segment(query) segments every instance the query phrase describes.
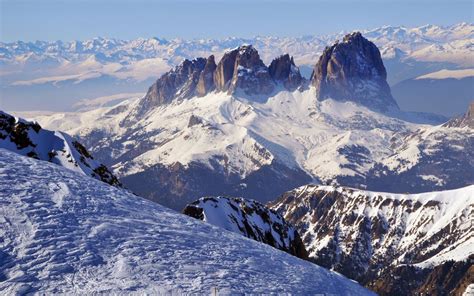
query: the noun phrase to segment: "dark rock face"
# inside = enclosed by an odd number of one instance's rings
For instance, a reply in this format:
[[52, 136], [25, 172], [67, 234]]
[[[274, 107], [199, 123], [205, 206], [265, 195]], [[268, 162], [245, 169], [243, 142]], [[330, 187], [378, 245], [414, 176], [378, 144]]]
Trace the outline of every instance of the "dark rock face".
[[196, 126], [194, 125], [202, 124], [203, 122], [201, 118], [197, 116], [193, 115], [191, 115], [189, 119], [188, 126], [189, 127]]
[[[467, 281], [469, 262], [445, 262], [433, 267], [420, 268], [415, 265], [454, 247], [457, 242], [463, 241], [473, 233], [466, 226], [473, 222], [464, 220], [463, 213], [456, 213], [444, 218], [444, 224], [431, 228], [427, 228], [437, 215], [443, 216], [442, 205], [449, 208], [453, 204], [445, 204], [447, 199], [415, 199], [408, 196], [401, 198], [395, 198], [389, 195], [368, 193], [348, 188], [309, 185], [284, 193], [281, 198], [268, 204], [273, 209], [280, 213], [284, 218], [298, 230], [308, 250], [310, 260], [324, 267], [334, 269], [383, 295], [410, 295], [421, 293], [428, 295], [447, 295]], [[465, 187], [455, 195], [468, 201], [464, 213], [469, 214], [469, 199], [472, 189]]]
[[461, 117], [452, 119], [443, 125], [443, 126], [448, 127], [458, 127], [462, 128], [467, 127], [474, 129], [474, 101], [472, 101], [469, 106], [467, 111], [465, 115]]
[[[141, 110], [149, 110], [149, 108], [169, 103], [174, 99], [182, 99], [191, 97], [196, 94], [196, 88], [201, 76], [201, 73], [207, 64], [208, 60], [202, 58], [198, 58], [192, 61], [186, 60], [172, 70], [166, 73], [157, 80], [149, 89], [146, 95], [141, 102]], [[208, 71], [212, 68], [212, 64], [208, 66]], [[205, 84], [205, 77], [203, 77], [204, 82]]]
[[106, 166], [96, 161], [83, 145], [69, 137], [68, 135], [43, 129], [38, 123], [15, 118], [8, 114], [0, 111], [0, 147], [25, 156], [58, 164], [68, 168], [81, 171], [85, 174], [114, 186], [120, 187], [122, 186], [118, 179], [114, 176]]
[[474, 266], [472, 263], [474, 256], [470, 256], [472, 257], [466, 261], [459, 262], [449, 261], [430, 269], [422, 269], [411, 266], [402, 266], [382, 272], [380, 276], [366, 285], [369, 288], [376, 291], [380, 295], [463, 295], [468, 285], [474, 282]]
[[214, 74], [217, 67], [213, 54], [207, 60], [204, 68], [200, 74], [199, 77], [196, 90], [198, 96], [203, 96], [215, 89]]
[[303, 243], [297, 231], [290, 225], [278, 214], [274, 211], [269, 209], [262, 204], [253, 200], [247, 200], [240, 198], [220, 197], [204, 197], [188, 205], [184, 208], [183, 213], [187, 215], [204, 221], [227, 230], [235, 232], [252, 239], [269, 245], [303, 259], [307, 259], [307, 253]]
[[315, 67], [312, 76], [312, 85], [316, 86], [317, 97], [320, 101], [329, 98], [341, 101], [352, 101], [377, 110], [385, 111], [394, 108], [398, 109], [398, 106], [391, 94], [390, 88], [386, 81], [387, 74], [378, 48], [371, 42], [366, 39], [358, 32], [344, 36], [343, 42], [337, 42], [333, 45], [326, 48]]
[[248, 95], [269, 95], [274, 89], [274, 83], [270, 76], [268, 69], [260, 58], [257, 50], [250, 45], [245, 45], [224, 54], [223, 59], [219, 62], [214, 79], [218, 90], [230, 93], [235, 93], [239, 90]]
[[274, 81], [282, 83], [287, 90], [293, 90], [297, 89], [301, 85], [304, 80], [294, 62], [293, 57], [289, 57], [288, 53], [277, 58], [272, 61], [269, 67], [269, 71], [270, 75]]

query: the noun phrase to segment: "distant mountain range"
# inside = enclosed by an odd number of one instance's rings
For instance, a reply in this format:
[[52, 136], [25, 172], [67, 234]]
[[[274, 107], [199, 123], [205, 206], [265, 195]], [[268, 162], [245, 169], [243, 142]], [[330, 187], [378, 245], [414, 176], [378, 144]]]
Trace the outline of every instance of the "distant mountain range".
[[[268, 37], [189, 40], [176, 39], [166, 40], [157, 38], [126, 40], [100, 38], [84, 41], [65, 42], [61, 41], [49, 42], [42, 41], [26, 42], [0, 43], [0, 62], [3, 72], [1, 86], [1, 108], [5, 110], [49, 110], [62, 111], [69, 110], [80, 99], [93, 98], [128, 93], [140, 92], [162, 74], [186, 59], [214, 55], [217, 60], [221, 58], [224, 52], [244, 44], [252, 44], [258, 51], [264, 63], [269, 64], [274, 57], [287, 53], [294, 56], [294, 62], [300, 69], [303, 76], [309, 78], [313, 67], [326, 46], [343, 37], [345, 32], [323, 36], [285, 37]], [[474, 68], [473, 51], [474, 25], [466, 23], [461, 23], [452, 26], [444, 27], [429, 25], [413, 28], [390, 26], [361, 31], [365, 36], [379, 47], [388, 71], [388, 84], [393, 85], [404, 80], [444, 69]], [[444, 108], [440, 107], [440, 113], [450, 116], [464, 112], [458, 107], [448, 113], [443, 113]], [[407, 105], [410, 111], [421, 111], [423, 102], [413, 106]], [[407, 100], [402, 89], [398, 94], [401, 101]], [[436, 105], [443, 106], [438, 100]]]

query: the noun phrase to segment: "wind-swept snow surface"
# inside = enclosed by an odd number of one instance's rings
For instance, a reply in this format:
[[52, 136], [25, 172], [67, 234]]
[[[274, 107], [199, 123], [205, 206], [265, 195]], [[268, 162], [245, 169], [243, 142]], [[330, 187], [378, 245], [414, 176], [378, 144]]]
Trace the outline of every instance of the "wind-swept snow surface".
[[31, 293], [119, 293], [167, 293], [171, 292], [196, 293], [210, 293], [215, 287], [219, 293], [241, 292], [313, 294], [318, 293], [345, 295], [363, 295], [371, 293], [353, 282], [339, 275], [270, 247], [166, 209], [163, 207], [101, 182], [49, 163], [25, 157], [0, 149], [0, 294]]

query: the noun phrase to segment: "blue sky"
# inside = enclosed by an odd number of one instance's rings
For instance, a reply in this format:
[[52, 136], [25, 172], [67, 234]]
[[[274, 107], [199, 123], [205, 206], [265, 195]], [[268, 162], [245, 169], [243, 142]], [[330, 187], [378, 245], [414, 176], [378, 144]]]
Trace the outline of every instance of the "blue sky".
[[440, 25], [448, 25], [464, 21], [473, 23], [474, 13], [473, 0], [372, 0], [368, 1], [358, 0], [280, 1], [248, 0], [241, 1], [231, 0], [184, 1], [113, 0], [0, 0], [1, 41], [28, 40], [82, 40], [98, 36], [131, 39], [139, 37], [184, 38], [220, 38], [229, 36], [248, 37], [259, 35], [292, 36], [327, 34], [347, 30], [372, 28], [387, 24], [394, 25], [416, 26], [430, 23]]

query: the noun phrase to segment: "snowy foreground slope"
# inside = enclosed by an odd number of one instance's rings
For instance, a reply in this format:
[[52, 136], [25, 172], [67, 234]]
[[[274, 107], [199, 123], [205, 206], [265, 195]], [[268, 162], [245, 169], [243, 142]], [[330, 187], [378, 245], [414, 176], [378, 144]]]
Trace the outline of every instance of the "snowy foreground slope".
[[7, 294], [35, 292], [40, 293], [145, 292], [153, 293], [178, 292], [209, 293], [213, 287], [217, 287], [219, 292], [291, 292], [297, 294], [328, 293], [342, 295], [364, 295], [372, 293], [353, 282], [339, 275], [270, 247], [206, 224], [189, 217], [168, 210], [163, 207], [106, 184], [55, 165], [22, 156], [0, 149], [0, 290], [0, 294]]

